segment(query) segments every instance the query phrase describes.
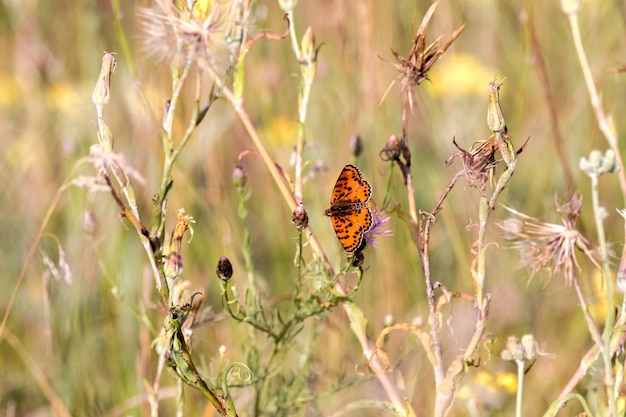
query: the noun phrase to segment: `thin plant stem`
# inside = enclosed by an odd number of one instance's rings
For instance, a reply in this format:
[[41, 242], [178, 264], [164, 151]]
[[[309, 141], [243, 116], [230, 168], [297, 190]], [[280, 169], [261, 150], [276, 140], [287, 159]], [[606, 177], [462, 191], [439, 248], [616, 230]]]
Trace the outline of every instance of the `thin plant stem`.
[[592, 204], [601, 257], [606, 288], [607, 308], [605, 315], [605, 324], [602, 337], [603, 343], [601, 347], [605, 371], [605, 381], [607, 393], [607, 397], [611, 411], [611, 416], [617, 417], [616, 393], [612, 361], [612, 353], [610, 347], [611, 338], [614, 324], [613, 299], [613, 286], [612, 277], [608, 260], [607, 244], [602, 221], [602, 208], [600, 207], [598, 185], [598, 175], [591, 175], [591, 186]]
[[[614, 152], [619, 166], [624, 167], [619, 150], [618, 136], [613, 123], [608, 120], [600, 97], [595, 85], [588, 60], [583, 46], [582, 39], [578, 22], [578, 7], [575, 10], [567, 14], [574, 44], [590, 99], [591, 104], [600, 130], [605, 137], [609, 145]], [[626, 172], [623, 168], [618, 174], [623, 199], [626, 205]]]
[[517, 383], [516, 406], [516, 417], [522, 417], [523, 388], [524, 372], [525, 360], [516, 360], [517, 370]]
[[574, 191], [575, 185], [574, 176], [565, 150], [564, 141], [559, 127], [557, 111], [553, 93], [548, 76], [548, 72], [546, 64], [541, 51], [541, 47], [534, 23], [534, 14], [531, 14], [528, 20], [529, 29], [531, 40], [532, 54], [537, 64], [532, 66], [535, 69], [545, 97], [552, 135], [557, 155], [559, 159], [565, 178], [568, 190], [570, 194]]

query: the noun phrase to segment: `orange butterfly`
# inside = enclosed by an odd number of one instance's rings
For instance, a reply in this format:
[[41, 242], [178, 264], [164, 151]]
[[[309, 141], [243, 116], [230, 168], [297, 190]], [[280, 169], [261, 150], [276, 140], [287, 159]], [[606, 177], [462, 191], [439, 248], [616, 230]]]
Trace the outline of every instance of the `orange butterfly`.
[[341, 244], [347, 252], [354, 252], [362, 246], [365, 231], [369, 230], [372, 225], [372, 215], [368, 202], [371, 196], [372, 187], [362, 176], [358, 168], [352, 164], [348, 164], [343, 169], [333, 189], [329, 209], [325, 210], [324, 214], [330, 217], [335, 232]]

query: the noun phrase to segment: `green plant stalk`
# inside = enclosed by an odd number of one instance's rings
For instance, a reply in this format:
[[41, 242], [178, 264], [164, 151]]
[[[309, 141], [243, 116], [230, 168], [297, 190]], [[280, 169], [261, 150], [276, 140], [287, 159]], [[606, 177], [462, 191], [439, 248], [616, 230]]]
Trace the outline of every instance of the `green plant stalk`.
[[591, 186], [592, 204], [599, 245], [601, 253], [601, 258], [606, 286], [607, 308], [605, 320], [605, 324], [602, 335], [603, 345], [601, 348], [605, 371], [605, 381], [607, 392], [608, 404], [611, 410], [611, 416], [617, 417], [616, 393], [615, 382], [612, 364], [611, 339], [614, 323], [613, 298], [613, 286], [612, 277], [608, 260], [607, 245], [601, 215], [602, 210], [600, 206], [598, 186], [598, 175], [591, 175]]
[[189, 59], [180, 75], [176, 65], [173, 65], [172, 74], [173, 81], [172, 90], [172, 96], [169, 102], [163, 123], [162, 142], [165, 160], [163, 168], [162, 181], [158, 192], [155, 198], [152, 219], [152, 226], [151, 235], [162, 240], [164, 225], [164, 208], [162, 207], [172, 183], [171, 172], [178, 152], [174, 153], [173, 132], [173, 126], [174, 116], [183, 86], [189, 74], [192, 63]]
[[243, 229], [242, 246], [242, 253], [244, 257], [244, 264], [248, 279], [248, 291], [251, 291], [253, 300], [254, 300], [255, 304], [254, 306], [246, 306], [247, 308], [252, 307], [253, 311], [257, 309], [257, 290], [254, 275], [254, 268], [252, 258], [251, 238], [249, 229], [247, 224], [248, 222], [248, 212], [246, 202], [246, 197], [242, 188], [239, 192], [239, 205], [238, 214], [244, 225]]

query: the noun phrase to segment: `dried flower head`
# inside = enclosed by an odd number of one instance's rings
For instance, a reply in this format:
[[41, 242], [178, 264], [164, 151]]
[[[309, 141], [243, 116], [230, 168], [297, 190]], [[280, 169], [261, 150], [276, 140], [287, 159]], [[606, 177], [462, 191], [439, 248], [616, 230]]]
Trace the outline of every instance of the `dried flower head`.
[[168, 278], [175, 278], [181, 275], [183, 271], [182, 248], [182, 239], [186, 231], [190, 231], [190, 242], [193, 237], [193, 228], [189, 225], [196, 222], [193, 217], [185, 214], [185, 210], [181, 208], [177, 215], [177, 221], [171, 236], [170, 247], [170, 251], [167, 257], [165, 268], [165, 273]]
[[520, 261], [521, 265], [530, 268], [531, 277], [541, 269], [546, 269], [552, 274], [563, 273], [566, 283], [570, 286], [575, 278], [576, 270], [581, 270], [575, 255], [575, 248], [581, 250], [596, 266], [597, 264], [589, 248], [589, 242], [574, 226], [580, 212], [582, 200], [578, 195], [573, 195], [569, 202], [561, 206], [554, 200], [563, 221], [563, 225], [542, 222], [535, 218], [528, 216], [510, 208], [506, 208], [516, 216], [505, 220], [497, 225], [504, 231], [504, 238], [513, 242], [513, 247], [519, 250], [521, 257]]
[[226, 33], [230, 26], [228, 14], [222, 1], [217, 1], [206, 3], [206, 7], [201, 7], [201, 2], [173, 2], [169, 0], [156, 0], [154, 6], [139, 10], [139, 16], [142, 24], [144, 35], [144, 45], [147, 53], [159, 59], [170, 60], [180, 57], [186, 60], [198, 60], [198, 64], [212, 66], [217, 62], [216, 57], [227, 54], [227, 47], [225, 39]]
[[451, 156], [446, 162], [447, 165], [450, 165], [455, 157], [459, 157], [462, 162], [464, 171], [469, 183], [475, 186], [480, 190], [484, 190], [487, 182], [493, 175], [497, 162], [495, 155], [498, 149], [498, 143], [495, 136], [491, 135], [487, 140], [483, 141], [475, 142], [469, 150], [465, 150], [458, 145], [454, 138], [453, 143], [459, 151]]
[[439, 2], [435, 2], [428, 10], [421, 23], [410, 51], [406, 57], [402, 56], [397, 52], [392, 49], [392, 53], [397, 61], [394, 65], [400, 74], [402, 90], [408, 95], [412, 106], [412, 90], [427, 78], [427, 73], [434, 64], [451, 45], [464, 29], [464, 24], [461, 24], [453, 33], [448, 41], [439, 48], [440, 37], [428, 46], [426, 46], [426, 33], [431, 18]]

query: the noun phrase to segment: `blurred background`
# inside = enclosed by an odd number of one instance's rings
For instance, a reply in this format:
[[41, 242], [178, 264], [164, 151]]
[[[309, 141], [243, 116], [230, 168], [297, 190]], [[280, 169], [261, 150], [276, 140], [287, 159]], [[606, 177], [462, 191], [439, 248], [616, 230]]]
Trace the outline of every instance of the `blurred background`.
[[[110, 0], [0, 1], [0, 231], [1, 310], [4, 314], [29, 248], [58, 190], [71, 177], [92, 172], [82, 160], [96, 141], [97, 120], [91, 98], [104, 50], [117, 53], [118, 66], [112, 80], [111, 101], [103, 113], [115, 138], [115, 146], [144, 177], [146, 185], [137, 187], [140, 212], [148, 219], [163, 167], [160, 128], [163, 107], [171, 92], [169, 66], [148, 54], [136, 12], [151, 2], [124, 0], [116, 18]], [[431, 22], [427, 42], [447, 38], [463, 22], [466, 28], [416, 91], [408, 128], [418, 208], [429, 212], [461, 164], [443, 164], [454, 153], [453, 138], [465, 149], [490, 135], [486, 122], [487, 84], [506, 77], [499, 96], [511, 137], [518, 148], [530, 136], [513, 179], [500, 202], [545, 221], [561, 224], [553, 199], [566, 202], [574, 189], [584, 197], [579, 229], [595, 243], [588, 179], [578, 168], [578, 161], [592, 150], [609, 148], [597, 127], [565, 17], [558, 1], [442, 0]], [[6, 325], [19, 345], [0, 340], [0, 415], [54, 416], [41, 377], [74, 415], [146, 415], [143, 377], [151, 374], [157, 355], [150, 355], [151, 336], [133, 312], [138, 305], [152, 305], [155, 327], [162, 315], [146, 258], [135, 232], [126, 226], [110, 196], [72, 187], [61, 194]], [[304, 199], [311, 225], [337, 269], [346, 258], [324, 213], [335, 181], [344, 164], [354, 162], [373, 187], [373, 204], [381, 206], [389, 165], [378, 157], [389, 135], [402, 133], [402, 95], [391, 49], [406, 57], [429, 1], [301, 0], [296, 8], [294, 27], [300, 37], [309, 25], [321, 46], [305, 131], [308, 167], [323, 166], [304, 185]], [[296, 232], [290, 223], [290, 215], [260, 158], [248, 156], [243, 160], [248, 177], [250, 219], [246, 227], [238, 216], [238, 199], [230, 174], [240, 152], [255, 149], [228, 102], [218, 101], [195, 133], [174, 171], [174, 187], [169, 199], [169, 228], [179, 207], [196, 219], [194, 241], [184, 245], [185, 279], [205, 294], [204, 306], [221, 313], [220, 286], [214, 270], [220, 256], [228, 256], [235, 268], [234, 283], [246, 284], [241, 247], [244, 227], [250, 228], [255, 273], [268, 300], [293, 291]], [[541, 271], [531, 280], [493, 223], [487, 239], [499, 243], [488, 250], [487, 287], [493, 298], [487, 331], [497, 341], [482, 352], [482, 365], [463, 378], [464, 389], [478, 389], [482, 394], [467, 399], [461, 389], [450, 415], [469, 415], [473, 406], [480, 415], [512, 415], [514, 396], [506, 379], [515, 367], [498, 356], [508, 335], [534, 334], [542, 349], [555, 357], [538, 360], [525, 377], [525, 415], [541, 415], [559, 394], [592, 344], [575, 293], [560, 277]], [[366, 249], [364, 281], [354, 300], [366, 313], [371, 338], [383, 330], [385, 317], [408, 323], [427, 314], [422, 267], [405, 222], [392, 213], [393, 236], [379, 239], [379, 247]], [[293, 176], [290, 161], [297, 134], [298, 68], [289, 41], [261, 40], [248, 53], [245, 105], [275, 160]], [[606, 111], [612, 115], [618, 132], [625, 132], [626, 75], [615, 70], [626, 63], [626, 2], [585, 0], [579, 15], [583, 41]], [[461, 179], [447, 200], [430, 237], [432, 276], [450, 291], [471, 292], [471, 247], [476, 238], [478, 192]], [[433, 390], [432, 369], [414, 336], [393, 334], [388, 350], [396, 375], [419, 415], [432, 412]], [[341, 308], [328, 314], [328, 331], [314, 348], [324, 367], [317, 370], [323, 375], [355, 374], [367, 366]], [[202, 372], [209, 375], [221, 344], [227, 348], [226, 360], [239, 361], [248, 329], [226, 318], [196, 330], [194, 351], [204, 358]], [[616, 176], [601, 177], [601, 197], [608, 214], [605, 223], [616, 266], [623, 246], [623, 220], [615, 210], [624, 204]], [[460, 353], [473, 329], [471, 304], [457, 300], [446, 313], [445, 353], [449, 359]], [[385, 396], [375, 381], [338, 392], [301, 415], [329, 414], [351, 399]], [[251, 32], [284, 33], [286, 24], [275, 0], [254, 1]], [[602, 281], [582, 255], [580, 278], [594, 317], [603, 321]], [[564, 145], [567, 167], [557, 153], [542, 73], [547, 77]], [[392, 201], [407, 211], [406, 190], [397, 169], [391, 181]], [[201, 396], [189, 388], [188, 415], [212, 415]], [[53, 275], [44, 260], [59, 262], [61, 246], [72, 280]], [[588, 374], [579, 387], [585, 393], [602, 387], [601, 374]], [[348, 139], [355, 133], [363, 139], [363, 153], [355, 160]], [[118, 31], [125, 32], [134, 62], [125, 61]], [[180, 129], [190, 111], [190, 100], [181, 109]], [[493, 215], [494, 222], [508, 216], [500, 206]], [[174, 386], [173, 378], [165, 374], [163, 387]]]

